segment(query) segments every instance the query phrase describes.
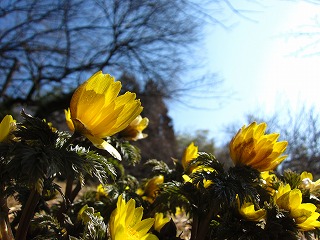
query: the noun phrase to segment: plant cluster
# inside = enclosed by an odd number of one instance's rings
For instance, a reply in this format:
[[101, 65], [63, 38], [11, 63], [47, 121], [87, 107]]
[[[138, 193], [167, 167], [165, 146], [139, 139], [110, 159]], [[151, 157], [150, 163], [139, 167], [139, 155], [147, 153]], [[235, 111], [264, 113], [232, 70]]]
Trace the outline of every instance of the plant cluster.
[[[320, 180], [314, 181], [311, 172], [296, 173], [287, 169], [280, 173], [274, 172], [278, 165], [285, 160], [286, 141], [278, 141], [279, 133], [265, 134], [267, 124], [254, 122], [247, 126], [243, 126], [230, 142], [230, 156], [235, 166], [226, 169], [213, 154], [199, 151], [193, 143], [187, 146], [181, 159], [174, 159], [171, 167], [161, 160], [151, 159], [145, 165], [150, 174], [139, 180], [125, 170], [140, 161], [140, 151], [130, 143], [148, 137], [142, 132], [148, 126], [148, 118], [141, 118], [142, 106], [134, 93], [129, 92], [119, 95], [122, 84], [109, 75], [98, 72], [77, 88], [71, 100], [70, 108], [64, 112], [70, 132], [60, 131], [45, 120], [33, 117], [21, 110], [22, 121], [18, 122], [10, 115], [5, 116], [0, 125], [0, 239], [109, 239], [113, 240], [134, 239], [156, 240], [187, 239], [194, 240], [219, 239], [285, 239], [316, 238], [319, 234]], [[15, 206], [10, 204], [14, 200]]]

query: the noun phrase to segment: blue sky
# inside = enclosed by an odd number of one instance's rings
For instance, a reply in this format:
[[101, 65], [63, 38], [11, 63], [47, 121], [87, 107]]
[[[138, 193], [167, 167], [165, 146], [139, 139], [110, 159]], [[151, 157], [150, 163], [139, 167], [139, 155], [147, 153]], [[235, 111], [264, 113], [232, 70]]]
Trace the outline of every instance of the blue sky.
[[[320, 110], [319, 99], [320, 82], [320, 55], [313, 55], [314, 52], [319, 51], [320, 44], [314, 44], [302, 51], [303, 47], [320, 38], [320, 26], [315, 27], [315, 20], [320, 21], [320, 4], [316, 5], [303, 1], [291, 1], [269, 0], [262, 5], [258, 3], [263, 1], [232, 1], [241, 5], [234, 5], [239, 9], [252, 10], [243, 13], [249, 20], [243, 18], [232, 13], [226, 9], [221, 15], [227, 19], [225, 24], [233, 27], [225, 29], [217, 25], [208, 29], [207, 39], [203, 51], [207, 53], [208, 64], [206, 66], [210, 71], [218, 74], [224, 81], [218, 90], [231, 98], [195, 100], [189, 104], [197, 106], [202, 105], [205, 109], [187, 108], [183, 106], [174, 104], [170, 105], [169, 115], [173, 118], [174, 125], [176, 132], [191, 132], [197, 129], [208, 129], [218, 145], [230, 140], [225, 138], [224, 129], [228, 124], [236, 122], [241, 126], [245, 123], [245, 115], [249, 113], [258, 112], [266, 115], [271, 114], [276, 110], [289, 107], [294, 110], [304, 103], [308, 105], [318, 105]], [[296, 32], [318, 32], [319, 36], [295, 36]]]

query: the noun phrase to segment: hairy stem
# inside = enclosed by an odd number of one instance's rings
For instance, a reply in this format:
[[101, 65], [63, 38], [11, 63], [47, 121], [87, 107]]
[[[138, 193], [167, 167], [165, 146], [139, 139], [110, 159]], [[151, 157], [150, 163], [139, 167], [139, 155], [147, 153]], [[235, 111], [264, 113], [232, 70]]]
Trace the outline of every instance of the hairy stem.
[[199, 223], [199, 218], [198, 214], [197, 209], [193, 209], [196, 211], [194, 211], [192, 221], [191, 236], [190, 240], [197, 240], [197, 236]]
[[193, 220], [192, 223], [191, 236], [190, 240], [202, 240], [206, 239], [208, 232], [210, 224], [212, 218], [215, 213], [215, 207], [211, 205], [208, 210], [207, 212], [203, 212], [196, 208], [194, 208]]
[[212, 206], [209, 210], [209, 211], [203, 220], [201, 221], [200, 222], [198, 226], [199, 226], [197, 237], [196, 239], [199, 240], [207, 239], [206, 238], [209, 228], [210, 223], [211, 221], [213, 213], [214, 215], [214, 210], [215, 210]]
[[68, 176], [66, 183], [65, 193], [65, 197], [68, 203], [70, 201], [71, 197], [73, 183], [74, 177], [72, 176]]
[[81, 184], [79, 180], [77, 183], [77, 184], [73, 190], [70, 195], [70, 202], [72, 203], [75, 199], [81, 189]]
[[3, 240], [14, 240], [13, 234], [12, 233], [10, 224], [8, 220], [7, 214], [3, 212], [0, 212], [0, 239]]
[[22, 214], [19, 223], [16, 235], [16, 239], [23, 240], [27, 239], [26, 238], [28, 229], [32, 218], [33, 218], [36, 207], [40, 199], [40, 195], [35, 188], [30, 192], [30, 193], [29, 197], [22, 211]]
[[12, 240], [14, 239], [9, 221], [8, 216], [9, 209], [7, 205], [7, 199], [5, 198], [5, 194], [3, 194], [5, 187], [3, 183], [0, 190], [0, 239], [3, 240]]

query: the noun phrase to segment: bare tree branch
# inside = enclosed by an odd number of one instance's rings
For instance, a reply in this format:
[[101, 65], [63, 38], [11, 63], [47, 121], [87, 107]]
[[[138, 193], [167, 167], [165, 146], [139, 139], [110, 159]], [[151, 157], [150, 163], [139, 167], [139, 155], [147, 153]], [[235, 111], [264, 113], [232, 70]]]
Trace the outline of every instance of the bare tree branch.
[[[81, 0], [37, 1], [16, 0], [13, 4], [7, 1], [1, 2], [0, 13], [0, 59], [0, 85], [2, 89], [2, 100], [6, 99], [30, 102], [37, 100], [37, 96], [43, 96], [51, 92], [53, 86], [61, 86], [66, 92], [70, 91], [93, 72], [102, 69], [113, 74], [120, 75], [124, 72], [130, 72], [135, 75], [143, 82], [151, 78], [157, 80], [168, 92], [176, 85], [171, 79], [177, 79], [184, 66], [184, 54], [190, 54], [190, 46], [197, 41], [199, 34], [199, 20], [196, 21], [187, 14], [189, 6], [186, 1], [154, 0], [135, 1], [131, 0], [103, 0], [87, 1]], [[19, 65], [11, 75], [10, 84], [1, 76], [8, 76], [9, 70], [8, 66], [13, 66], [14, 59], [19, 59]]]

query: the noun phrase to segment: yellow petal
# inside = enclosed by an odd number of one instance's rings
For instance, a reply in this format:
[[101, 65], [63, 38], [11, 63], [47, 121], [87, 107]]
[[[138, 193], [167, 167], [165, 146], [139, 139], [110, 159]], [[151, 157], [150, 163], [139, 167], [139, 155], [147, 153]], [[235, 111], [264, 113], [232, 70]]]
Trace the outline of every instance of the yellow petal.
[[65, 112], [65, 116], [67, 125], [70, 130], [70, 131], [74, 132], [75, 130], [73, 122], [71, 118], [70, 108], [67, 109], [69, 110], [64, 110]]
[[155, 220], [154, 225], [154, 229], [158, 232], [160, 232], [161, 228], [167, 223], [171, 220], [170, 219], [166, 217], [165, 218], [163, 213], [156, 213], [154, 218]]
[[302, 180], [306, 178], [308, 178], [312, 181], [313, 181], [313, 177], [312, 173], [305, 171], [301, 173], [300, 178]]
[[280, 142], [276, 142], [279, 136], [279, 133], [265, 134], [266, 127], [267, 127], [266, 123], [256, 124], [258, 123], [254, 122], [247, 127], [244, 125], [233, 138], [229, 144], [230, 154], [231, 158], [236, 165], [246, 165], [261, 171], [273, 170], [280, 163], [284, 160], [281, 155], [286, 149], [287, 143], [286, 141]]
[[184, 169], [185, 170], [186, 170], [188, 166], [190, 161], [191, 161], [199, 156], [198, 151], [198, 147], [193, 144], [195, 143], [191, 142], [185, 150], [183, 154], [183, 156], [181, 162]]
[[304, 231], [308, 231], [313, 230], [316, 228], [320, 228], [320, 221], [319, 223], [318, 219], [320, 215], [318, 212], [313, 212], [306, 220], [302, 222], [297, 224], [300, 230]]
[[103, 149], [107, 151], [115, 158], [119, 160], [122, 160], [122, 158], [119, 152], [110, 144], [104, 140], [100, 138], [95, 137], [90, 135], [86, 135], [86, 136], [94, 145], [96, 147], [100, 149]]
[[154, 219], [152, 218], [148, 218], [146, 219], [145, 219], [139, 222], [135, 225], [135, 229], [138, 233], [139, 231], [139, 235], [145, 235], [153, 225], [154, 223]]
[[[132, 209], [130, 215], [131, 213], [131, 219], [127, 218], [126, 225], [131, 226], [129, 227], [135, 228], [136, 224], [138, 224], [141, 220], [143, 216], [143, 207], [138, 207], [134, 209]], [[130, 210], [127, 211], [130, 212]]]
[[12, 129], [11, 125], [14, 124], [15, 126], [15, 121], [11, 115], [6, 115], [2, 120], [0, 124], [0, 142], [4, 141], [8, 136], [13, 129]]

